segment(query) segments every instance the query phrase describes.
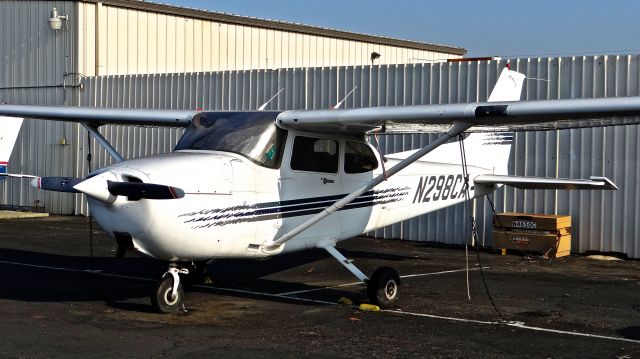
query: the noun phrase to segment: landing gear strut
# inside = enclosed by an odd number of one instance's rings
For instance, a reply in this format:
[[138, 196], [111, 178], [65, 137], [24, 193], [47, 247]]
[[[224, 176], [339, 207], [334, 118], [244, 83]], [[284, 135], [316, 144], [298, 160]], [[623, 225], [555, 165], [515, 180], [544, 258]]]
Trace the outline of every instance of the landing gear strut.
[[180, 280], [180, 274], [186, 275], [190, 272], [188, 269], [179, 267], [177, 264], [173, 263], [169, 267], [169, 269], [157, 283], [151, 296], [151, 301], [153, 306], [163, 313], [177, 313], [181, 311], [186, 311], [184, 307], [184, 290]]
[[185, 266], [189, 272], [183, 279], [186, 286], [193, 285], [197, 285], [211, 282], [210, 278], [209, 278], [207, 266], [209, 261], [199, 261], [195, 262], [190, 262], [185, 264]]
[[350, 260], [345, 257], [333, 246], [328, 246], [323, 248], [328, 252], [360, 280], [366, 284], [368, 297], [371, 303], [377, 305], [381, 308], [389, 308], [397, 304], [399, 298], [400, 280], [398, 273], [393, 269], [389, 267], [379, 267], [372, 275], [370, 279], [356, 267]]

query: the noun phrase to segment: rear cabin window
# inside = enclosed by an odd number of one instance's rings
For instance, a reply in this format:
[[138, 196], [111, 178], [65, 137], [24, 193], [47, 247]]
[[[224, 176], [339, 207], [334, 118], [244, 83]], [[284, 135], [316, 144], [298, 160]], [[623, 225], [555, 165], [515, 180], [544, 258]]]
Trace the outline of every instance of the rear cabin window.
[[329, 173], [337, 173], [339, 165], [339, 151], [338, 142], [334, 140], [301, 136], [296, 136], [294, 140], [291, 162], [291, 169], [294, 170]]
[[367, 144], [359, 142], [351, 142], [347, 141], [345, 149], [345, 158], [344, 167], [345, 173], [351, 173], [349, 174], [369, 172], [377, 168], [378, 164], [377, 158], [371, 149]]

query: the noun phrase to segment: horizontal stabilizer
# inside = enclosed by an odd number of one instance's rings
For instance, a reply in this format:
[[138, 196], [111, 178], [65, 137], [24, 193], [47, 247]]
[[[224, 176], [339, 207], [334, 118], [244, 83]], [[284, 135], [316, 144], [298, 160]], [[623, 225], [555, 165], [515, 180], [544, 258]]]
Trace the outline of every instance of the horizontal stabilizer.
[[475, 185], [492, 185], [503, 184], [522, 189], [562, 189], [573, 190], [580, 189], [603, 190], [618, 190], [618, 188], [612, 181], [605, 177], [592, 177], [588, 180], [582, 179], [561, 179], [555, 178], [533, 177], [498, 175], [479, 175], [474, 178]]

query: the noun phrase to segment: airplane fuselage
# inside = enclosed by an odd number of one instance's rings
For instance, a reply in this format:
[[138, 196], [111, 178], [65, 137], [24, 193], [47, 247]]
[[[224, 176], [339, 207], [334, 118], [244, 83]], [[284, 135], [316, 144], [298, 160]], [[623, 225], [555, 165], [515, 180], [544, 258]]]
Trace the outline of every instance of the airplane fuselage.
[[[214, 258], [257, 258], [317, 247], [323, 241], [341, 241], [385, 226], [465, 201], [463, 170], [460, 164], [418, 161], [361, 196], [338, 213], [331, 215], [276, 250], [266, 250], [265, 246], [384, 171], [378, 152], [363, 140], [337, 136], [329, 138], [312, 134], [289, 132], [285, 143], [279, 168], [266, 168], [238, 153], [200, 150], [181, 150], [166, 154], [124, 161], [103, 168], [92, 175], [111, 180], [167, 184], [184, 189], [185, 198], [170, 200], [131, 199], [118, 195], [111, 204], [89, 197], [92, 213], [101, 227], [112, 236], [129, 237], [134, 248], [140, 252], [159, 259], [173, 261], [196, 261]], [[295, 153], [302, 147], [295, 143], [299, 137], [308, 143], [312, 137], [317, 147], [326, 146], [328, 140], [337, 165], [325, 164], [323, 168], [300, 162]], [[353, 147], [361, 151], [369, 162], [355, 165], [346, 163], [354, 160]], [[493, 169], [469, 166], [470, 178], [478, 174], [492, 173]], [[385, 168], [391, 168], [400, 159], [390, 158], [384, 164]], [[470, 195], [474, 196], [474, 189], [470, 187]]]

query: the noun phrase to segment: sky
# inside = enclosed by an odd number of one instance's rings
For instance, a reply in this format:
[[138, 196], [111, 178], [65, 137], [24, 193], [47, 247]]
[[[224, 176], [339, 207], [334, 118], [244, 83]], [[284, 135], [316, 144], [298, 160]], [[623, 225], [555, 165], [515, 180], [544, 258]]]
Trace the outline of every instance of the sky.
[[155, 2], [261, 18], [285, 21], [349, 31], [465, 48], [469, 51], [467, 57], [493, 56], [510, 57], [640, 53], [640, 1], [634, 0], [509, 0], [460, 0], [456, 1], [406, 0], [333, 0], [313, 1], [291, 0], [161, 0], [150, 0]]

